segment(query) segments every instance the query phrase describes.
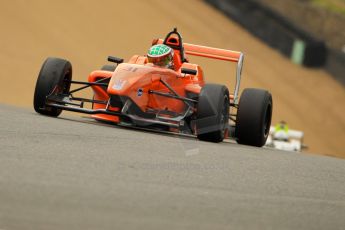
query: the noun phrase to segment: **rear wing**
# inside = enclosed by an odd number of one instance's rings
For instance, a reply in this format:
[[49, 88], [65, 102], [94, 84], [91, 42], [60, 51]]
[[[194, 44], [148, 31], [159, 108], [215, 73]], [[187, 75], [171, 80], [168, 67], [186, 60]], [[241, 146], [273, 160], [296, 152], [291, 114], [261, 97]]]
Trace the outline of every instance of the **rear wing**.
[[[238, 97], [241, 79], [241, 76], [244, 58], [244, 54], [241, 52], [222, 49], [210, 47], [191, 44], [187, 43], [183, 43], [184, 51], [185, 53], [193, 56], [197, 56], [214, 59], [226, 61], [235, 62], [237, 63], [236, 74], [236, 83], [234, 93], [234, 104], [238, 104], [239, 97]], [[157, 43], [162, 44], [164, 40], [160, 39], [159, 39]]]

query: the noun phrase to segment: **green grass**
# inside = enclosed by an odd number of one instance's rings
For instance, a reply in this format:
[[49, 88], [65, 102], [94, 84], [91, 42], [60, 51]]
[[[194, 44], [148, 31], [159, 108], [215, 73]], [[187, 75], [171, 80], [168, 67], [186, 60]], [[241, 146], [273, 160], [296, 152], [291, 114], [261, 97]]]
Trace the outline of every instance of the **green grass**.
[[329, 11], [335, 13], [341, 14], [341, 15], [345, 16], [345, 0], [311, 0], [312, 4], [313, 4], [320, 7], [324, 8]]

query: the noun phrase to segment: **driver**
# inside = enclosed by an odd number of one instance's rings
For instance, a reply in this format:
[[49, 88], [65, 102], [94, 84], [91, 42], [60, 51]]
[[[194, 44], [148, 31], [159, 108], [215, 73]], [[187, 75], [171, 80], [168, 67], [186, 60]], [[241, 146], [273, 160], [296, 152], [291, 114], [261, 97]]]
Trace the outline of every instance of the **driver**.
[[284, 121], [282, 121], [276, 125], [274, 129], [274, 134], [273, 136], [275, 140], [288, 141], [289, 137], [289, 129], [287, 123]]
[[158, 44], [153, 46], [149, 49], [147, 56], [148, 58], [148, 62], [153, 64], [156, 66], [167, 68], [174, 69], [173, 59], [174, 53], [173, 49], [166, 45], [162, 44]]

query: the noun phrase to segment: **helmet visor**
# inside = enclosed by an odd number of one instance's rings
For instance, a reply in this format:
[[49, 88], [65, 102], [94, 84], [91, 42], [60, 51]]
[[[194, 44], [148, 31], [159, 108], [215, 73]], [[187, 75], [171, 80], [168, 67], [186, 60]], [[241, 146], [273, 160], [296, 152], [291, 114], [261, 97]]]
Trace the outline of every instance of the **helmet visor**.
[[167, 55], [159, 57], [152, 57], [148, 56], [148, 60], [149, 62], [154, 64], [155, 65], [163, 67], [168, 67], [172, 65], [172, 61], [173, 59], [171, 54], [170, 54], [168, 55]]

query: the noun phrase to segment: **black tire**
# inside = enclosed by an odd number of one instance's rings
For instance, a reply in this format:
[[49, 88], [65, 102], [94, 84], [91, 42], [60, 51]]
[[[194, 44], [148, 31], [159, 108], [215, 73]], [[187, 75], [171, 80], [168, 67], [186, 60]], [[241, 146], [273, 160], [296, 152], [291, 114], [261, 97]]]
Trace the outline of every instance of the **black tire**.
[[101, 70], [113, 72], [115, 71], [116, 67], [115, 65], [105, 65], [103, 66], [102, 66]]
[[228, 129], [229, 113], [229, 92], [226, 86], [222, 85], [214, 84], [206, 84], [201, 90], [198, 100], [197, 111], [197, 118], [195, 122], [196, 126], [197, 138], [200, 140], [211, 142], [220, 142], [224, 140], [226, 130]]
[[236, 119], [236, 123], [235, 136], [238, 143], [241, 144], [254, 146], [261, 147], [265, 144], [268, 136], [271, 123], [272, 114], [273, 106], [272, 96], [269, 92], [265, 90], [248, 88], [244, 90], [241, 96], [238, 108]]
[[70, 83], [65, 81], [66, 80], [70, 81], [72, 78], [72, 67], [70, 62], [64, 59], [48, 57], [44, 63], [41, 68], [36, 84], [33, 103], [35, 111], [41, 114], [55, 117], [61, 114], [61, 109], [51, 108], [53, 107], [46, 106], [46, 97], [54, 91], [55, 94], [62, 93], [68, 93], [70, 89]]

